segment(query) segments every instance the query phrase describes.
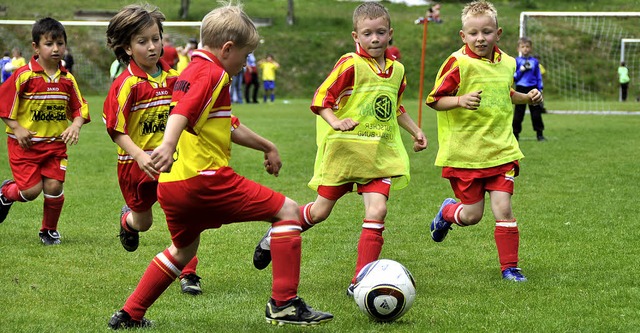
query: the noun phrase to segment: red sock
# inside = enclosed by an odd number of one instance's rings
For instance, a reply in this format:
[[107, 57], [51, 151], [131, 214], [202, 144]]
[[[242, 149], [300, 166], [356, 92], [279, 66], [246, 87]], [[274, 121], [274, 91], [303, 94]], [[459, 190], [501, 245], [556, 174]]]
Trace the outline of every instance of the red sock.
[[44, 197], [43, 214], [42, 227], [39, 231], [50, 230], [57, 230], [57, 227], [64, 201], [64, 194], [60, 194], [59, 196], [55, 197], [45, 194]]
[[301, 251], [301, 245], [302, 241], [300, 236], [301, 228], [298, 221], [279, 221], [272, 224], [271, 239], [272, 273], [273, 277], [272, 292], [272, 298], [276, 301], [276, 305], [280, 306], [296, 296], [299, 283], [300, 273]]
[[365, 219], [363, 225], [357, 249], [358, 253], [354, 277], [353, 277], [351, 282], [354, 283], [358, 273], [365, 265], [378, 259], [381, 252], [384, 241], [382, 234], [384, 230], [384, 221], [369, 220]]
[[135, 233], [140, 231], [136, 230], [127, 223], [127, 217], [133, 212], [129, 211], [123, 214], [121, 220], [121, 226], [128, 232], [130, 232]]
[[150, 264], [147, 268], [134, 291], [127, 300], [122, 308], [130, 315], [133, 320], [141, 320], [148, 309], [172, 283], [180, 273], [183, 267], [170, 255], [168, 248], [154, 257]]
[[194, 256], [190, 262], [183, 268], [182, 273], [180, 276], [180, 278], [182, 278], [187, 275], [192, 274], [196, 274], [196, 267], [198, 263], [198, 259], [197, 256]]
[[302, 230], [303, 232], [309, 229], [315, 225], [315, 223], [311, 218], [310, 211], [312, 204], [313, 206], [313, 201], [303, 206], [300, 206], [300, 213], [301, 219], [300, 219]]
[[459, 222], [459, 216], [460, 212], [462, 209], [462, 203], [460, 202], [456, 202], [458, 203], [446, 205], [443, 209], [443, 213], [442, 215], [444, 220], [450, 223], [457, 224], [462, 226], [466, 226]]
[[4, 197], [11, 201], [26, 202], [26, 200], [21, 196], [20, 191], [16, 183], [12, 181], [12, 182], [7, 183], [1, 190]]
[[507, 268], [518, 267], [519, 232], [515, 218], [514, 220], [497, 220], [494, 232], [494, 236], [498, 252], [501, 271], [505, 270]]

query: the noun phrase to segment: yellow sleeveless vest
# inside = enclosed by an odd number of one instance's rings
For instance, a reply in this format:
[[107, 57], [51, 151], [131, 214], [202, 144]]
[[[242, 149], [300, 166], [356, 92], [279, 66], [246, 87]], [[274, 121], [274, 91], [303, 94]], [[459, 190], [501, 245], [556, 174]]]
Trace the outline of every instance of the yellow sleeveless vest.
[[498, 166], [524, 157], [512, 132], [513, 108], [510, 96], [510, 89], [515, 69], [515, 59], [502, 52], [501, 62], [491, 63], [485, 60], [472, 58], [458, 51], [453, 54], [458, 61], [460, 72], [460, 85], [457, 95], [461, 96], [468, 93], [481, 90], [481, 102], [478, 110], [470, 110], [460, 107], [446, 111], [437, 111], [439, 149], [434, 165], [461, 168], [478, 169]]
[[317, 117], [316, 131], [317, 151], [314, 169], [314, 175], [308, 185], [316, 191], [319, 185], [334, 186], [352, 182], [363, 184], [377, 178], [392, 177], [392, 189], [404, 188], [409, 182], [409, 160], [401, 138], [396, 112], [398, 107], [397, 95], [404, 76], [404, 68], [399, 62], [395, 62], [392, 75], [388, 78], [380, 78], [359, 55], [352, 53], [355, 64], [355, 74], [353, 91], [344, 107], [335, 113], [339, 119], [350, 118], [360, 123], [353, 131], [347, 132], [336, 131], [321, 117]]

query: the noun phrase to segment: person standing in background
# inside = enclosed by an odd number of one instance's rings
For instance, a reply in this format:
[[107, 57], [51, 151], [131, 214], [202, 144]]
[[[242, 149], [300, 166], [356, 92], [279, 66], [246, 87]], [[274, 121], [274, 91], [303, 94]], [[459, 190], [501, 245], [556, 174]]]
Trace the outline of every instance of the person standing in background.
[[627, 98], [629, 82], [630, 82], [629, 71], [624, 61], [621, 61], [620, 65], [618, 68], [618, 74], [620, 86], [620, 101], [625, 102]]
[[[521, 55], [516, 58], [516, 70], [514, 76], [514, 80], [517, 92], [525, 94], [535, 89], [542, 93], [543, 87], [542, 76], [538, 59], [531, 54], [533, 49], [531, 39], [527, 37], [521, 37], [518, 42], [518, 50]], [[543, 107], [538, 103], [530, 103], [529, 108], [531, 116], [532, 125], [537, 137], [537, 141], [547, 141], [543, 135], [544, 127], [542, 116]], [[522, 124], [524, 117], [527, 104], [515, 104], [514, 116], [512, 124], [513, 128], [513, 133], [518, 141], [522, 128]]]
[[264, 103], [266, 104], [268, 97], [272, 103], [275, 99], [275, 92], [274, 94], [275, 86], [276, 72], [280, 66], [274, 59], [272, 54], [268, 54], [266, 59], [260, 60], [258, 65], [261, 70], [262, 76], [264, 93], [263, 98]]
[[171, 68], [175, 69], [177, 64], [179, 60], [178, 51], [173, 45], [168, 34], [163, 35], [163, 53], [161, 59], [165, 61]]
[[245, 86], [245, 99], [247, 103], [258, 103], [257, 98], [259, 87], [259, 81], [258, 76], [256, 59], [253, 53], [250, 53], [247, 58], [246, 62], [244, 78]]

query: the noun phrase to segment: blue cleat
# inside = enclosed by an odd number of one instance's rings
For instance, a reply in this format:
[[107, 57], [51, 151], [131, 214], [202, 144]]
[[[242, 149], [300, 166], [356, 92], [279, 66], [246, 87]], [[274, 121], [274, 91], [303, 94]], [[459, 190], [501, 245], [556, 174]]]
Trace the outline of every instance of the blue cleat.
[[456, 203], [455, 199], [448, 198], [443, 201], [439, 211], [431, 223], [430, 227], [432, 239], [436, 242], [442, 242], [451, 228], [451, 224], [443, 219], [442, 213], [445, 206]]
[[503, 271], [502, 272], [502, 276], [504, 280], [512, 281], [517, 282], [526, 282], [527, 278], [521, 273], [521, 269], [519, 268], [514, 267], [512, 268], [508, 268]]

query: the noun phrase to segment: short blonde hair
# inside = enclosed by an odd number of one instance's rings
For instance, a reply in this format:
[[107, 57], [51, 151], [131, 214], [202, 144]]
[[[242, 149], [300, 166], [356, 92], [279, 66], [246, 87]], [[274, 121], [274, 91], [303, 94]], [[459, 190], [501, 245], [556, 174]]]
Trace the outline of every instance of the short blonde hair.
[[230, 3], [226, 3], [221, 7], [216, 8], [204, 16], [200, 32], [200, 38], [202, 45], [214, 48], [221, 48], [226, 42], [231, 41], [237, 46], [242, 48], [248, 46], [255, 48], [258, 46], [260, 38], [257, 30], [253, 22], [242, 9], [241, 5], [234, 5]]
[[482, 0], [478, 0], [467, 4], [462, 10], [461, 19], [463, 26], [469, 17], [482, 16], [488, 16], [492, 18], [495, 22], [498, 28], [497, 11], [493, 4], [487, 1]]
[[360, 20], [367, 19], [376, 19], [382, 17], [384, 17], [388, 23], [389, 27], [391, 26], [391, 20], [390, 15], [388, 11], [385, 7], [380, 4], [376, 2], [365, 2], [356, 7], [353, 13], [353, 31], [357, 31], [357, 24]]

